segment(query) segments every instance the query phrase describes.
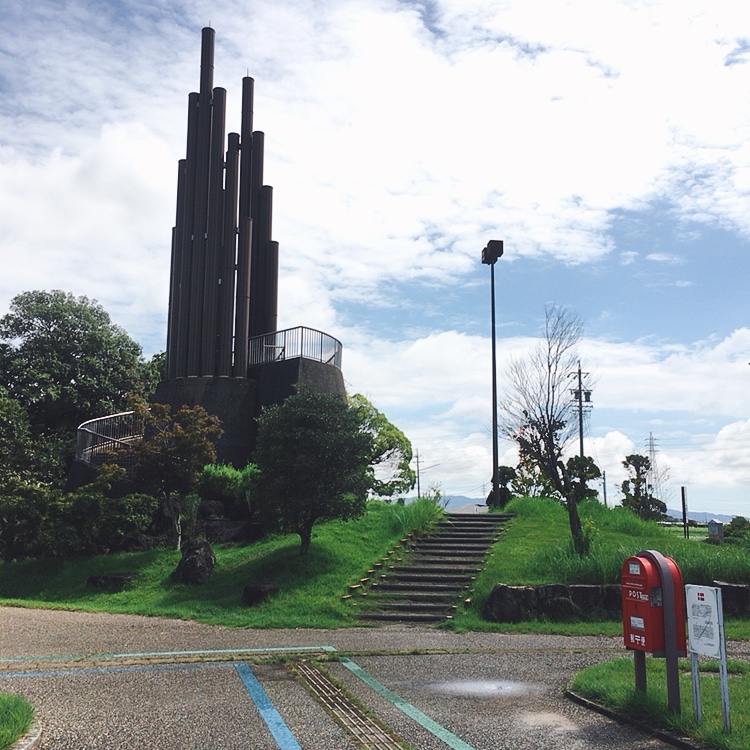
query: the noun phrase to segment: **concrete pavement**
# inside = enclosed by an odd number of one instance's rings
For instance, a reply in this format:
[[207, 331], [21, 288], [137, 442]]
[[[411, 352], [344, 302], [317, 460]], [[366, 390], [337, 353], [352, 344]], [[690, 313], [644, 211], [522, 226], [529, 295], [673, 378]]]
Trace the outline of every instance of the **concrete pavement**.
[[[396, 734], [420, 750], [505, 750], [600, 750], [627, 747], [636, 750], [655, 750], [669, 745], [578, 706], [563, 697], [563, 689], [578, 669], [625, 653], [618, 638], [467, 633], [459, 634], [430, 628], [398, 626], [333, 630], [238, 630], [156, 618], [0, 607], [0, 690], [22, 693], [35, 705], [44, 728], [41, 747], [47, 750], [137, 748], [291, 750], [296, 747], [347, 750], [361, 746], [334, 722], [285, 663], [284, 658], [329, 657], [335, 652], [349, 656], [354, 670], [334, 660], [324, 664], [329, 673]], [[246, 663], [264, 698], [251, 694], [237, 667]], [[269, 712], [276, 715], [287, 733], [275, 734]]]

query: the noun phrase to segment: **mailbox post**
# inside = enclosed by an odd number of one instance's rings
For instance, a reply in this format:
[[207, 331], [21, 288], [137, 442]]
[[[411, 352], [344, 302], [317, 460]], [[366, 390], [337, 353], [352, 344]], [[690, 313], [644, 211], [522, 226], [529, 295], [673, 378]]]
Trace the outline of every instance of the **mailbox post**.
[[678, 657], [686, 655], [685, 604], [682, 575], [674, 560], [654, 550], [645, 550], [625, 560], [621, 573], [622, 611], [624, 646], [634, 651], [634, 660], [636, 689], [645, 692], [646, 684], [645, 653], [650, 653], [656, 657], [664, 657], [666, 661], [668, 708], [676, 714], [680, 713]]

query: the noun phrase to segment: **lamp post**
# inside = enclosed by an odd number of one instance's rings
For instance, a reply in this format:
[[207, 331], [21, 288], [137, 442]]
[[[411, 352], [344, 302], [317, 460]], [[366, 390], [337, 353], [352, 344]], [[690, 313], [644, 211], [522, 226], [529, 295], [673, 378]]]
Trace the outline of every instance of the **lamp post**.
[[495, 315], [495, 286], [494, 267], [495, 263], [503, 254], [503, 241], [490, 240], [487, 245], [482, 251], [482, 264], [490, 265], [491, 273], [491, 320], [492, 342], [492, 447], [493, 455], [492, 488], [491, 492], [492, 504], [495, 508], [499, 504], [498, 449], [497, 400], [496, 334]]

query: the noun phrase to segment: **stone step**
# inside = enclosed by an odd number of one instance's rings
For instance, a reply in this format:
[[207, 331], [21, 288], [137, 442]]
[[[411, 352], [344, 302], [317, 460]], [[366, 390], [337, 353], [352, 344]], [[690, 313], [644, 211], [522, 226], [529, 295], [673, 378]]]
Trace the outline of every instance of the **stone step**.
[[434, 613], [409, 613], [387, 612], [369, 612], [359, 614], [357, 619], [386, 622], [397, 622], [401, 623], [405, 622], [422, 623], [438, 623], [443, 621], [447, 618], [444, 614]]
[[417, 581], [411, 582], [384, 581], [377, 584], [377, 587], [373, 590], [399, 594], [404, 594], [409, 592], [422, 593], [446, 593], [448, 592], [456, 594], [462, 591], [466, 588], [466, 583], [439, 583], [426, 581], [418, 582]]
[[450, 601], [434, 602], [406, 601], [398, 601], [378, 603], [378, 611], [385, 612], [393, 611], [398, 612], [431, 613], [442, 613], [447, 614], [456, 608]]
[[407, 582], [414, 583], [470, 583], [473, 577], [468, 575], [452, 573], [453, 574], [441, 573], [437, 574], [400, 572], [388, 577], [392, 580], [403, 583]]
[[421, 563], [412, 565], [399, 565], [389, 569], [396, 573], [401, 573], [405, 572], [412, 573], [441, 574], [452, 574], [458, 572], [468, 574], [472, 574], [481, 572], [481, 568], [474, 565], [469, 566], [461, 564], [445, 564], [445, 560], [435, 564], [425, 564]]

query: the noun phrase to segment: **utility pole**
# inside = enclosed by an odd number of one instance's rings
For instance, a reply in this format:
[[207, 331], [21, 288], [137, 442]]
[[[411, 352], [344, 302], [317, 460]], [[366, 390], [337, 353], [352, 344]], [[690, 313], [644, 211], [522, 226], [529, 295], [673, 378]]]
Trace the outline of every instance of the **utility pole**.
[[579, 433], [579, 455], [582, 459], [584, 456], [583, 419], [583, 389], [581, 364], [579, 359], [577, 375], [578, 379], [578, 389], [577, 393], [578, 399], [578, 411]]
[[417, 448], [416, 453], [416, 458], [417, 472], [416, 470], [417, 478], [417, 488], [418, 494], [417, 499], [421, 498], [420, 477], [420, 467], [419, 452]]
[[607, 495], [606, 474], [606, 470], [602, 470], [602, 475], [603, 499], [605, 507], [608, 507], [607, 502]]

